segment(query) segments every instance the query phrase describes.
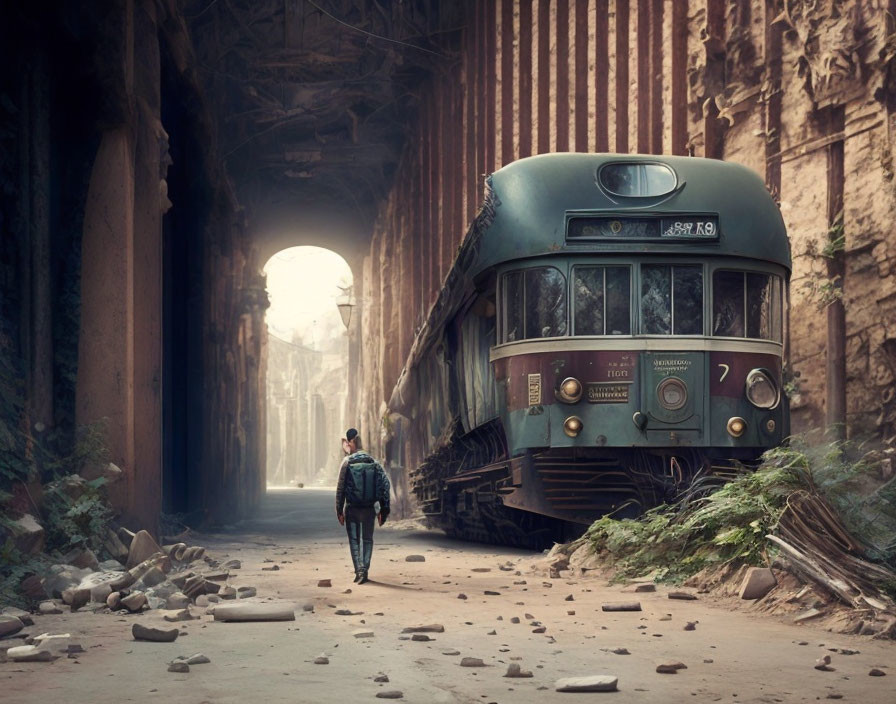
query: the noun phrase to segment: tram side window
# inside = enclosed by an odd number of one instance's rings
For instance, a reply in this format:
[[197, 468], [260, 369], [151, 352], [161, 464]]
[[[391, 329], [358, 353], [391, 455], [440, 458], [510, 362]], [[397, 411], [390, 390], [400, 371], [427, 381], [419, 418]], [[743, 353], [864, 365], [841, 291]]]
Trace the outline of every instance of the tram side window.
[[646, 264], [641, 267], [641, 334], [680, 335], [703, 335], [703, 273], [701, 265], [683, 265], [679, 266]]
[[782, 285], [780, 277], [762, 273], [720, 270], [713, 274], [713, 336], [742, 337], [781, 341], [783, 316]]
[[630, 271], [629, 267], [576, 266], [574, 278], [574, 334], [579, 335], [627, 335], [631, 334], [630, 319]]
[[504, 288], [503, 304], [504, 310], [504, 342], [511, 342], [517, 340], [561, 336], [565, 335], [567, 330], [567, 310], [566, 277], [552, 266], [508, 273], [503, 276]]

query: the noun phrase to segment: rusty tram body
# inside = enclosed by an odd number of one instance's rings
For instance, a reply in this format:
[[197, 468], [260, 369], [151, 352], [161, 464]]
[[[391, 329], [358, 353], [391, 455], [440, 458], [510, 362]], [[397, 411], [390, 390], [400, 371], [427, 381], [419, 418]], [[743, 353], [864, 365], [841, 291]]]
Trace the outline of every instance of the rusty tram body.
[[[416, 341], [388, 406], [400, 430], [421, 434], [430, 453], [408, 476], [412, 489], [432, 523], [461, 538], [528, 546], [542, 546], [603, 515], [630, 516], [675, 496], [696, 481], [706, 482], [749, 464], [788, 435], [790, 417], [781, 374], [786, 342], [786, 297], [791, 265], [789, 243], [779, 210], [759, 177], [743, 166], [699, 158], [601, 154], [549, 154], [516, 161], [488, 177], [485, 203], [469, 230], [438, 299]], [[400, 464], [401, 438], [392, 438], [389, 461]]]

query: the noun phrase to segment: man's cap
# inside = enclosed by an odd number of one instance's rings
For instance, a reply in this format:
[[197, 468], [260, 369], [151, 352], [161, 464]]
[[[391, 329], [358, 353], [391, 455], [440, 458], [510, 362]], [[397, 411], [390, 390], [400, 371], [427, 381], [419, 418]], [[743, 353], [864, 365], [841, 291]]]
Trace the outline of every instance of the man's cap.
[[347, 441], [351, 441], [356, 438], [359, 434], [358, 430], [354, 428], [351, 428], [346, 431], [345, 437]]

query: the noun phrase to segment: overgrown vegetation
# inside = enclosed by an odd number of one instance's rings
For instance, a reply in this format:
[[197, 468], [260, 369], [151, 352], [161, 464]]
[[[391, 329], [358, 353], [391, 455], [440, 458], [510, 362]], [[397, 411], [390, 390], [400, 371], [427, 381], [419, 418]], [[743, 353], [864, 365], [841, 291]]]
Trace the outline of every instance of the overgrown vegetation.
[[[733, 561], [754, 565], [767, 564], [773, 547], [764, 536], [775, 533], [789, 500], [799, 492], [820, 495], [830, 504], [856, 539], [867, 546], [866, 557], [896, 568], [896, 480], [881, 484], [874, 457], [862, 459], [862, 447], [841, 443], [810, 447], [804, 438], [796, 438], [789, 446], [768, 451], [759, 470], [744, 473], [709, 495], [699, 496], [699, 486], [684, 495], [678, 503], [654, 508], [637, 519], [616, 520], [606, 516], [593, 524], [587, 534], [596, 551], [610, 556], [620, 579], [651, 575], [659, 581], [680, 582], [707, 567], [720, 566]], [[893, 585], [880, 585], [888, 591]]]

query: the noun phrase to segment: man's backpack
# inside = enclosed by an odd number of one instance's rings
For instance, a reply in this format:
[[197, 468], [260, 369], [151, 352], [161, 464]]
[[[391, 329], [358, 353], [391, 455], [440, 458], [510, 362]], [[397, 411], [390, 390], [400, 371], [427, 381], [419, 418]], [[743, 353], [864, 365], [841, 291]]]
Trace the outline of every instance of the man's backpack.
[[345, 494], [347, 503], [352, 506], [367, 507], [373, 507], [378, 499], [380, 480], [377, 463], [368, 454], [354, 459], [350, 458], [346, 473], [345, 488]]

